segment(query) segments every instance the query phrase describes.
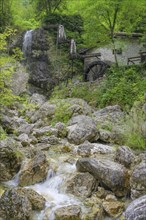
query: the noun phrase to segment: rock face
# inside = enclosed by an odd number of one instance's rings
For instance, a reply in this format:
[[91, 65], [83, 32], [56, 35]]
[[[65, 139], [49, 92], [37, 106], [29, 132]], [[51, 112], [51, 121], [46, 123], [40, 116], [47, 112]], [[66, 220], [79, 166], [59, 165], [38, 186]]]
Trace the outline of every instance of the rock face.
[[128, 179], [126, 169], [121, 165], [111, 161], [104, 159], [86, 158], [81, 158], [80, 160], [79, 158], [76, 164], [77, 170], [81, 172], [88, 172], [92, 174], [99, 182], [107, 188], [112, 190], [117, 196], [121, 196], [125, 194], [125, 188], [127, 184], [128, 186]]
[[80, 214], [81, 210], [81, 208], [79, 206], [75, 205], [72, 205], [68, 206], [59, 208], [56, 210], [55, 211], [55, 219], [58, 220], [81, 220]]
[[67, 192], [77, 196], [80, 197], [85, 198], [91, 196], [92, 192], [96, 189], [98, 185], [98, 181], [96, 181], [96, 180], [91, 174], [87, 173], [78, 173], [74, 175], [67, 183]]
[[31, 204], [30, 202], [26, 196], [18, 193], [16, 189], [12, 189], [5, 191], [5, 192], [2, 196], [0, 200], [0, 216], [5, 220], [11, 219], [12, 220], [31, 220], [32, 208]]
[[135, 167], [133, 171], [130, 179], [131, 191], [131, 198], [134, 199], [146, 194], [146, 161], [142, 161], [140, 164]]
[[52, 87], [52, 78], [51, 63], [48, 55], [49, 45], [48, 37], [47, 33], [44, 29], [40, 28], [33, 31], [28, 31], [25, 33], [23, 45], [23, 49], [24, 55], [26, 58], [27, 63], [29, 67], [30, 75], [30, 77], [29, 82], [36, 86], [40, 88], [43, 88], [44, 90]]
[[7, 141], [1, 141], [0, 144], [0, 181], [5, 181], [9, 180], [19, 171], [21, 164], [23, 158], [21, 153], [15, 148], [15, 141], [9, 140], [5, 140]]
[[125, 167], [129, 167], [134, 160], [135, 156], [131, 149], [129, 147], [125, 146], [122, 146], [118, 148], [116, 152], [115, 160], [120, 163], [124, 165]]
[[91, 141], [99, 139], [98, 138], [98, 131], [94, 122], [89, 116], [81, 115], [80, 115], [72, 118], [68, 123], [68, 135], [67, 137], [70, 142], [76, 144], [80, 144], [87, 140]]
[[125, 215], [125, 220], [146, 220], [146, 195], [144, 196], [143, 196], [131, 202], [127, 209], [126, 208]]
[[32, 185], [39, 182], [43, 181], [46, 178], [48, 170], [49, 164], [46, 158], [46, 156], [43, 152], [39, 152], [38, 154], [27, 163], [21, 171], [20, 173], [19, 180], [19, 186], [23, 186]]
[[28, 88], [28, 83], [29, 75], [24, 68], [20, 63], [16, 63], [15, 71], [12, 77], [11, 88], [14, 95], [20, 95], [26, 92]]

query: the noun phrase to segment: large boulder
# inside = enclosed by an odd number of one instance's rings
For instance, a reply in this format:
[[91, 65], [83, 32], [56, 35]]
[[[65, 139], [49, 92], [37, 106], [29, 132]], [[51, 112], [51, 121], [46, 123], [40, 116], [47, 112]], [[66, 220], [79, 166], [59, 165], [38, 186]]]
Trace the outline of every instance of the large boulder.
[[131, 175], [130, 181], [131, 189], [131, 198], [134, 199], [135, 199], [141, 196], [146, 194], [146, 162], [144, 159], [141, 163], [134, 167], [134, 169]]
[[59, 208], [55, 210], [55, 219], [58, 220], [81, 220], [80, 214], [81, 212], [81, 208], [79, 206], [75, 205], [69, 205], [71, 206], [67, 206]]
[[50, 103], [50, 102], [46, 102], [39, 108], [40, 109], [34, 112], [33, 111], [31, 116], [31, 114], [29, 115], [27, 116], [29, 116], [31, 121], [34, 123], [38, 121], [39, 120], [47, 120], [52, 119], [53, 116], [55, 112], [55, 109], [56, 105]]
[[40, 106], [46, 102], [46, 97], [43, 95], [37, 93], [33, 93], [29, 100], [30, 103], [35, 105]]
[[68, 180], [66, 184], [67, 184], [66, 189], [67, 192], [77, 196], [81, 198], [81, 197], [84, 198], [91, 196], [92, 192], [96, 189], [98, 185], [98, 181], [89, 173], [77, 173], [73, 175], [70, 179], [71, 180]]
[[34, 136], [38, 138], [42, 136], [49, 136], [53, 135], [57, 137], [58, 133], [58, 130], [55, 128], [51, 126], [44, 126], [46, 127], [42, 127], [37, 129], [33, 129], [32, 134]]
[[67, 139], [68, 137], [69, 142], [76, 144], [80, 144], [84, 142], [85, 140], [92, 141], [97, 140], [99, 136], [98, 135], [98, 131], [96, 126], [94, 122], [91, 117], [83, 115], [79, 115], [79, 116], [72, 117], [68, 123], [68, 134]]
[[105, 142], [118, 143], [121, 141], [121, 137], [122, 129], [121, 125], [123, 125], [123, 121], [125, 116], [121, 109], [119, 105], [114, 105], [116, 106], [109, 106], [99, 110], [95, 111], [92, 115], [93, 118], [95, 122], [99, 129], [99, 139]]
[[32, 185], [39, 182], [43, 181], [46, 178], [49, 166], [49, 164], [46, 158], [46, 155], [42, 152], [38, 152], [29, 162], [25, 164], [20, 173], [19, 180], [19, 186], [23, 186]]
[[42, 197], [44, 196], [42, 196], [32, 189], [28, 188], [23, 188], [20, 187], [16, 188], [16, 191], [20, 194], [27, 197], [30, 202], [32, 206], [32, 209], [35, 210], [40, 210], [44, 209], [46, 200]]
[[12, 139], [7, 139], [5, 140], [0, 142], [0, 181], [6, 181], [12, 179], [12, 178], [19, 170], [20, 169], [23, 157], [22, 153], [21, 152], [17, 150], [16, 146], [16, 142]]
[[146, 195], [145, 195], [141, 197], [140, 197], [137, 199], [131, 202], [129, 206], [127, 208], [124, 215], [125, 219], [126, 220], [146, 220]]
[[129, 147], [125, 146], [121, 146], [117, 149], [116, 153], [115, 158], [116, 161], [122, 164], [126, 167], [129, 168], [127, 167], [131, 167], [130, 166], [134, 160], [135, 156], [133, 152]]
[[87, 102], [82, 99], [76, 98], [68, 98], [61, 101], [65, 101], [63, 102], [68, 103], [71, 105], [69, 109], [69, 111], [71, 111], [73, 116], [82, 115], [90, 115], [93, 111], [91, 107], [87, 104]]
[[97, 143], [91, 143], [87, 141], [83, 142], [85, 143], [79, 145], [77, 149], [77, 153], [81, 156], [84, 157], [88, 157], [95, 154], [95, 155], [100, 154], [110, 154], [114, 153], [114, 151], [113, 147], [110, 146]]
[[124, 118], [124, 114], [121, 109], [119, 105], [114, 105], [116, 106], [109, 106], [102, 109], [98, 110], [93, 113], [93, 117], [96, 123], [96, 124], [101, 125], [101, 127], [106, 129], [107, 127], [108, 126], [116, 124], [119, 124]]
[[30, 202], [27, 196], [23, 195], [20, 193], [15, 189], [10, 189], [6, 191], [5, 191], [1, 198], [0, 199], [0, 217], [5, 220], [11, 219], [12, 220], [31, 220], [32, 218], [32, 207]]
[[110, 189], [118, 196], [122, 196], [126, 194], [124, 193], [127, 193], [127, 187], [129, 187], [129, 177], [126, 170], [123, 166], [119, 164], [114, 162], [107, 159], [103, 159], [87, 158], [81, 158], [80, 160], [79, 158], [76, 164], [77, 170], [81, 172], [88, 172], [92, 174], [99, 182], [100, 180], [100, 184], [105, 186], [105, 188]]

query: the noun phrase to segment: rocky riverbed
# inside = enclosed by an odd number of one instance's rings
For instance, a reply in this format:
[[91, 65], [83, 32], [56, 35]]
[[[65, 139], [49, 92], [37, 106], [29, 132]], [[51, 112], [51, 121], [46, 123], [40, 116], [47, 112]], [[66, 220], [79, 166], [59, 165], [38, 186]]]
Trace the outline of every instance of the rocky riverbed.
[[[146, 219], [146, 152], [134, 152], [127, 146], [121, 146], [121, 133], [125, 118], [125, 114], [118, 105], [114, 106], [109, 106], [103, 109], [97, 110], [90, 107], [83, 99], [68, 99], [52, 101], [48, 101], [43, 95], [33, 94], [29, 100], [31, 106], [27, 109], [20, 105], [10, 109], [6, 108], [2, 110], [1, 119], [2, 125], [1, 129], [6, 129], [10, 137], [0, 142], [0, 220], [68, 220], [123, 219], [127, 220]], [[64, 111], [64, 115], [68, 115], [67, 123], [56, 121], [62, 106], [65, 106]]]

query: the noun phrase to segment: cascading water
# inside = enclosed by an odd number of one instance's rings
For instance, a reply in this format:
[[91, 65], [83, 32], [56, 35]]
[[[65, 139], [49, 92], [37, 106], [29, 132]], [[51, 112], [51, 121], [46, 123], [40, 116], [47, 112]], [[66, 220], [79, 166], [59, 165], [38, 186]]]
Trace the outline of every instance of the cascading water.
[[71, 195], [67, 195], [64, 191], [63, 189], [64, 187], [64, 181], [68, 174], [69, 175], [76, 171], [75, 165], [59, 162], [59, 167], [56, 173], [56, 174], [51, 171], [53, 170], [49, 170], [48, 175], [45, 182], [43, 183], [36, 184], [32, 186], [28, 187], [33, 189], [40, 194], [46, 199], [46, 208], [41, 213], [37, 214], [34, 216], [34, 220], [41, 220], [45, 218], [51, 220], [53, 220], [55, 219], [54, 212], [57, 208], [59, 208], [63, 206], [71, 205], [80, 204], [80, 201], [78, 199]]
[[31, 52], [32, 38], [32, 36], [33, 30], [29, 30], [28, 32], [27, 30], [24, 36], [23, 43], [22, 51], [24, 55], [25, 58], [27, 58], [27, 57]]
[[[70, 194], [65, 193], [65, 179], [71, 175], [75, 172], [76, 172], [76, 168], [75, 164], [70, 164], [63, 161], [67, 158], [63, 157], [58, 157], [53, 161], [56, 161], [57, 165], [57, 171], [55, 172], [51, 169], [49, 169], [47, 177], [45, 181], [41, 183], [37, 183], [37, 184], [25, 187], [26, 188], [30, 188], [34, 190], [44, 197], [46, 200], [46, 204], [45, 209], [40, 212], [38, 212], [34, 213], [33, 220], [41, 220], [45, 219], [50, 220], [55, 220], [55, 216], [54, 214], [55, 210], [61, 207], [67, 206], [70, 205], [78, 205], [82, 206], [80, 200], [74, 196]], [[19, 184], [19, 173], [15, 175], [15, 176], [12, 180], [5, 183], [6, 186], [11, 188], [12, 187], [17, 187]]]

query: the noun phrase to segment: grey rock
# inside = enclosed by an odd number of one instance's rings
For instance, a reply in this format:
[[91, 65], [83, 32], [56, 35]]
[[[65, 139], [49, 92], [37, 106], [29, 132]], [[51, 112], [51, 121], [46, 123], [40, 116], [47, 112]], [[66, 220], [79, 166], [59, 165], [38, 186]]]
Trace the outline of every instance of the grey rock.
[[141, 197], [140, 197], [137, 199], [131, 202], [129, 206], [127, 208], [124, 215], [125, 219], [126, 220], [146, 220], [146, 195], [145, 195]]
[[143, 123], [141, 127], [142, 134], [145, 139], [146, 139], [146, 121], [144, 122]]
[[21, 64], [17, 62], [15, 65], [15, 70], [12, 76], [11, 88], [14, 95], [20, 95], [27, 92], [28, 88], [28, 83], [29, 75]]
[[81, 220], [80, 214], [81, 212], [81, 208], [79, 206], [75, 205], [69, 205], [71, 206], [67, 206], [59, 208], [55, 210], [55, 219], [58, 220]]
[[46, 158], [46, 156], [43, 152], [39, 152], [27, 163], [26, 163], [20, 172], [19, 179], [19, 186], [23, 186], [32, 185], [39, 182], [43, 181], [46, 178], [49, 166], [49, 164]]
[[12, 139], [7, 139], [5, 140], [0, 142], [0, 181], [5, 181], [9, 180], [19, 171], [23, 158], [23, 156], [21, 152], [17, 150], [16, 146], [16, 142]]
[[45, 102], [40, 108], [40, 109], [33, 114], [31, 118], [31, 121], [34, 123], [38, 121], [39, 119], [43, 120], [45, 119], [49, 119], [47, 120], [51, 119], [55, 112], [55, 107], [56, 107], [55, 105], [48, 102]]
[[97, 189], [98, 183], [98, 182], [91, 174], [87, 173], [77, 173], [73, 175], [70, 179], [71, 180], [68, 180], [66, 184], [67, 184], [66, 187], [66, 192], [70, 193], [77, 196], [81, 198], [85, 198], [91, 196], [92, 192]]
[[11, 219], [12, 220], [31, 220], [32, 211], [32, 207], [30, 202], [26, 196], [19, 193], [18, 193], [16, 189], [8, 189], [10, 190], [6, 190], [0, 199], [0, 216], [5, 220]]
[[129, 167], [131, 165], [135, 158], [135, 156], [131, 149], [129, 147], [125, 146], [122, 146], [118, 148], [116, 152], [115, 158], [115, 162], [116, 161], [122, 164], [126, 167]]
[[76, 98], [68, 98], [64, 100], [66, 102], [72, 105], [69, 109], [72, 113], [73, 116], [82, 115], [82, 114], [85, 115], [90, 115], [93, 111], [91, 107], [87, 104], [87, 102], [82, 99]]
[[58, 137], [65, 138], [67, 135], [68, 131], [65, 124], [60, 122], [58, 122], [55, 126], [55, 127], [58, 131]]
[[18, 134], [23, 134], [24, 133], [28, 135], [30, 135], [30, 133], [31, 133], [34, 126], [33, 124], [29, 124], [28, 122], [25, 122], [21, 124], [20, 125], [17, 130], [18, 132]]
[[32, 134], [33, 136], [38, 137], [45, 136], [49, 136], [53, 135], [57, 137], [58, 133], [58, 130], [55, 128], [51, 126], [45, 126], [47, 127], [43, 127], [38, 129], [33, 129]]
[[56, 145], [60, 143], [60, 138], [57, 137], [53, 135], [49, 136], [42, 136], [38, 138], [38, 140], [40, 144], [43, 144], [50, 145], [48, 144], [52, 145]]
[[28, 69], [30, 73], [30, 75], [29, 82], [34, 85], [42, 89], [47, 90], [47, 88], [52, 88], [53, 83], [52, 78], [52, 71], [50, 59], [48, 54], [49, 46], [48, 34], [44, 29], [40, 28], [37, 29], [30, 32], [30, 40], [29, 44], [30, 44], [29, 48], [24, 48], [25, 57], [27, 58], [26, 61], [29, 67]]
[[125, 168], [121, 165], [107, 159], [103, 159], [87, 158], [81, 158], [80, 160], [79, 158], [76, 164], [77, 170], [81, 172], [88, 172], [92, 174], [100, 183], [101, 185], [103, 184], [106, 188], [110, 189], [118, 196], [126, 195], [125, 194], [129, 185], [129, 178], [127, 177], [127, 173]]
[[98, 135], [98, 131], [94, 122], [89, 116], [81, 115], [80, 115], [72, 118], [71, 119], [68, 123], [68, 135], [67, 137], [70, 142], [76, 144], [80, 144], [84, 142], [85, 140], [94, 141], [92, 140], [97, 140], [99, 136]]
[[131, 191], [131, 198], [134, 199], [135, 199], [141, 196], [146, 194], [146, 161], [142, 161], [141, 163], [134, 167], [134, 169], [131, 175], [130, 181]]
[[34, 93], [30, 98], [29, 102], [32, 104], [34, 104], [38, 106], [40, 106], [46, 102], [46, 100], [45, 96], [37, 93]]
[[93, 118], [96, 124], [99, 129], [100, 140], [101, 140], [108, 143], [120, 143], [121, 141], [122, 131], [124, 123], [124, 120], [125, 116], [120, 107], [121, 106], [116, 105], [114, 106], [109, 106], [107, 107], [94, 112], [92, 115]]
[[21, 143], [23, 147], [24, 146], [25, 148], [25, 146], [29, 146], [30, 144], [29, 138], [27, 134], [22, 134], [18, 136], [17, 141], [18, 139]]
[[44, 209], [46, 200], [44, 199], [42, 195], [38, 194], [37, 192], [32, 189], [26, 188], [22, 188], [18, 187], [17, 189], [16, 187], [16, 191], [20, 194], [27, 197], [30, 202], [32, 206], [32, 209], [35, 210], [40, 210]]
[[117, 124], [115, 123], [119, 124], [120, 120], [123, 120], [124, 118], [124, 114], [121, 109], [119, 105], [114, 105], [116, 106], [109, 106], [102, 109], [94, 112], [93, 115], [93, 117], [95, 121], [97, 124], [101, 124], [102, 126], [102, 128], [104, 128], [108, 125]]
[[110, 146], [96, 143], [91, 143], [87, 141], [84, 142], [84, 143], [78, 146], [77, 151], [78, 154], [83, 157], [88, 157], [95, 154], [109, 154], [114, 153], [114, 149]]

